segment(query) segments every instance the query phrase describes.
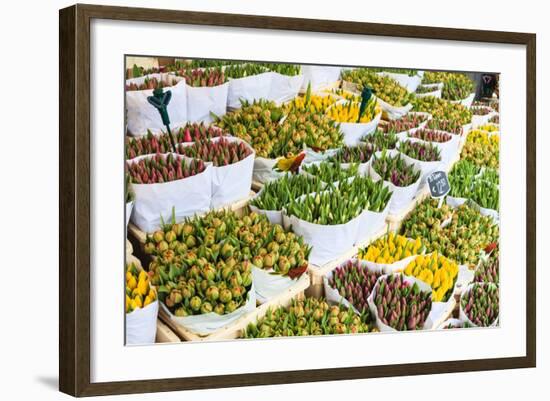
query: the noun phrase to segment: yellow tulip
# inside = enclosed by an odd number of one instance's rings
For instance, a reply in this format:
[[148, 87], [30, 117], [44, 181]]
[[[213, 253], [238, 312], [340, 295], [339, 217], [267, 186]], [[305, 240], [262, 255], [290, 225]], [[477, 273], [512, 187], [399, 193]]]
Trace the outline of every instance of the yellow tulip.
[[131, 276], [127, 283], [127, 287], [131, 290], [133, 290], [135, 289], [137, 285], [137, 281], [135, 277], [133, 276]]
[[143, 296], [147, 295], [149, 290], [149, 283], [148, 278], [143, 278], [145, 279], [140, 278], [137, 285], [138, 293]]

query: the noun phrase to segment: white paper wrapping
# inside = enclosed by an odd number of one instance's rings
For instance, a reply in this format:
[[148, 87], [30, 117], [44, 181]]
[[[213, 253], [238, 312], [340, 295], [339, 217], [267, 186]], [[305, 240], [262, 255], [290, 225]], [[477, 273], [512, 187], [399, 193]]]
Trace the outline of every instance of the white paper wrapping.
[[421, 83], [422, 79], [422, 75], [418, 74], [411, 76], [407, 74], [398, 73], [382, 71], [377, 74], [384, 76], [387, 76], [395, 80], [402, 86], [406, 88], [408, 92], [413, 93], [415, 92], [417, 88]]
[[272, 76], [270, 89], [267, 98], [274, 101], [279, 104], [294, 98], [297, 96], [304, 80], [304, 75], [301, 74], [293, 76], [284, 75], [273, 71]]
[[191, 122], [212, 122], [213, 120], [211, 112], [220, 117], [226, 113], [229, 87], [229, 82], [224, 83], [224, 84], [212, 87], [194, 87], [187, 85], [187, 119]]
[[[471, 200], [471, 205], [477, 209], [481, 215], [486, 216], [490, 216], [495, 223], [499, 224], [499, 212], [495, 210], [481, 207], [475, 201]], [[465, 203], [469, 199], [465, 198], [446, 196], [446, 203], [450, 206], [454, 208], [458, 207]]]
[[420, 86], [431, 88], [433, 89], [433, 91], [424, 93], [416, 93], [415, 96], [418, 97], [424, 97], [429, 96], [439, 98], [443, 97], [442, 96], [442, 91], [444, 84], [442, 83], [436, 83], [432, 84], [423, 84]]
[[272, 274], [273, 270], [270, 271], [253, 267], [252, 272], [253, 279], [256, 296], [257, 301], [262, 304], [281, 294], [293, 286], [299, 278], [295, 279], [277, 274]]
[[365, 210], [360, 214], [359, 219], [360, 219], [357, 232], [356, 244], [359, 244], [366, 240], [367, 240], [384, 229], [386, 226], [386, 219], [389, 213], [393, 194], [392, 194], [386, 206], [383, 211], [379, 212], [374, 212], [369, 210]]
[[[323, 278], [323, 284], [325, 297], [327, 301], [331, 304], [335, 304], [337, 305], [341, 304], [348, 308], [352, 308], [357, 314], [361, 313], [346, 299], [341, 295], [337, 289], [333, 288], [329, 285], [329, 281], [333, 276], [334, 270], [330, 270]], [[370, 272], [384, 273], [380, 270], [375, 268], [368, 267], [363, 260], [358, 260], [358, 264], [366, 269]], [[348, 260], [355, 264], [357, 260], [356, 258], [352, 258]], [[348, 263], [347, 260], [344, 264]]]
[[127, 227], [132, 213], [134, 202], [135, 201], [130, 201], [132, 202], [127, 202], [125, 208], [126, 225], [126, 229]]
[[[459, 315], [459, 319], [463, 321], [463, 322], [467, 322], [472, 327], [479, 327], [470, 320], [464, 311], [462, 307], [462, 299], [466, 297], [469, 293], [475, 283], [471, 283], [463, 290], [460, 298]], [[499, 317], [497, 317], [494, 322], [493, 322], [488, 326], [491, 327], [495, 327], [498, 325]], [[497, 287], [495, 284], [491, 283], [485, 283], [484, 285], [494, 286]]]
[[253, 170], [253, 179], [255, 182], [264, 183], [274, 180], [283, 176], [285, 172], [279, 172], [274, 170], [275, 165], [276, 165], [279, 158], [275, 159], [270, 159], [262, 157], [256, 157], [254, 161]]
[[[426, 183], [426, 179], [428, 175], [435, 171], [444, 169], [445, 165], [444, 160], [438, 161], [421, 161], [408, 156], [407, 154], [401, 153], [403, 158], [409, 163], [413, 163], [421, 171], [420, 188], [423, 188]], [[414, 138], [409, 138], [406, 140], [411, 140]]]
[[311, 84], [311, 88], [314, 92], [319, 89], [333, 84], [339, 80], [340, 74], [342, 67], [325, 66], [305, 65], [301, 66], [302, 73], [304, 77], [302, 84], [302, 91], [306, 91], [309, 83]]
[[472, 104], [475, 97], [475, 93], [472, 93], [463, 99], [454, 101], [451, 101], [451, 103], [460, 104], [468, 108], [471, 107]]
[[452, 329], [457, 328], [462, 328], [464, 327], [464, 323], [461, 319], [451, 318], [446, 320], [439, 325], [438, 325], [436, 329], [443, 329], [450, 325]]
[[[415, 183], [414, 183], [405, 187], [400, 187], [396, 186], [390, 181], [385, 181], [385, 182], [393, 193], [390, 203], [389, 214], [392, 215], [397, 215], [407, 207], [409, 206], [411, 201], [415, 198], [417, 192], [421, 181], [421, 176]], [[370, 176], [376, 181], [381, 179], [381, 176], [375, 171], [371, 161], [369, 172]], [[400, 154], [396, 149], [386, 151], [389, 156], [393, 157]], [[418, 167], [413, 163], [407, 161], [406, 164], [416, 166], [414, 167], [418, 172]], [[374, 156], [376, 158], [381, 156], [382, 152], [378, 151]]]
[[[431, 144], [439, 149], [441, 157], [442, 164], [445, 169], [449, 166], [452, 161], [456, 159], [458, 152], [460, 148], [460, 143], [461, 137], [455, 134], [447, 133], [452, 136], [449, 141], [441, 143], [437, 142], [432, 142], [412, 137], [408, 137], [405, 139], [413, 143], [418, 142], [425, 144]], [[443, 130], [438, 132], [444, 132]]]
[[[224, 140], [230, 142], [244, 143], [252, 152], [250, 155], [236, 163], [225, 166], [212, 166], [212, 179], [211, 208], [220, 208], [247, 197], [249, 195], [252, 181], [255, 153], [254, 149], [244, 141], [238, 138], [232, 137], [224, 137]], [[213, 143], [221, 141], [219, 137], [210, 139]], [[193, 146], [191, 142], [183, 146]]]
[[130, 313], [126, 313], [126, 328], [125, 326], [126, 342], [127, 345], [155, 344], [157, 319], [159, 307], [159, 301], [155, 301], [144, 307], [137, 309]]
[[231, 108], [241, 108], [241, 99], [251, 102], [258, 99], [267, 99], [271, 89], [271, 82], [275, 73], [271, 72], [266, 72], [256, 75], [234, 79], [229, 79], [228, 83], [229, 83], [227, 106]]
[[[146, 135], [148, 129], [155, 133], [159, 133], [165, 128], [158, 110], [147, 101], [147, 97], [152, 96], [154, 90], [143, 90], [139, 91], [126, 91], [127, 125], [128, 133], [133, 136], [141, 136]], [[172, 91], [172, 96], [170, 102], [167, 107], [171, 125], [181, 124], [187, 121], [187, 87], [184, 79], [170, 74], [168, 79], [180, 81], [175, 85], [165, 89]], [[144, 82], [146, 78], [156, 78], [159, 80], [168, 77], [168, 74], [152, 74], [143, 77], [128, 79], [126, 83], [134, 83], [139, 84]]]
[[282, 210], [269, 210], [261, 209], [253, 205], [252, 204], [252, 200], [260, 196], [263, 190], [263, 187], [251, 200], [248, 205], [251, 211], [254, 212], [265, 215], [272, 224], [277, 224], [283, 226], [283, 214]]
[[297, 235], [302, 236], [304, 240], [308, 245], [312, 246], [312, 250], [309, 257], [309, 262], [319, 266], [323, 265], [339, 257], [353, 247], [355, 243], [359, 226], [361, 219], [361, 214], [345, 224], [331, 225], [323, 225], [311, 223], [292, 215], [288, 215], [285, 210], [283, 213], [283, 223], [292, 227], [293, 232]]
[[393, 120], [398, 119], [402, 117], [412, 110], [413, 106], [412, 104], [408, 104], [404, 106], [393, 106], [388, 103], [377, 97], [378, 103], [383, 110], [383, 114], [387, 116], [388, 119]]
[[350, 146], [355, 146], [360, 143], [360, 139], [366, 135], [370, 134], [375, 131], [380, 121], [381, 117], [381, 113], [378, 113], [374, 118], [374, 119], [367, 123], [349, 123], [345, 122], [339, 123], [342, 131], [344, 135], [344, 141], [345, 145]]
[[498, 114], [495, 110], [485, 115], [472, 115], [472, 128], [478, 128], [479, 126], [487, 124], [491, 118]]
[[[379, 318], [377, 308], [374, 301], [374, 296], [378, 289], [380, 281], [384, 279], [389, 275], [382, 275], [378, 280], [371, 294], [368, 299], [368, 303], [372, 314], [375, 318], [376, 324], [378, 328], [381, 332], [389, 332], [398, 331], [393, 328], [381, 322]], [[431, 287], [425, 283], [413, 277], [403, 275], [403, 281], [408, 283], [412, 286], [415, 282], [422, 292], [427, 292], [432, 293]], [[440, 316], [439, 311], [434, 311], [432, 303], [432, 309], [429, 314], [423, 326], [422, 330], [427, 330], [432, 329], [435, 321], [437, 321], [439, 316]]]
[[[185, 217], [207, 212], [210, 207], [212, 196], [212, 168], [211, 163], [205, 163], [206, 167], [203, 172], [186, 178], [164, 183], [150, 184], [131, 184], [135, 195], [135, 203], [132, 218], [133, 223], [143, 231], [152, 232], [160, 228], [162, 218], [166, 222], [171, 221], [173, 209], [177, 221], [181, 221]], [[134, 163], [143, 157], [151, 157], [150, 154], [133, 159]], [[174, 155], [178, 157], [186, 157], [179, 155]]]
[[247, 300], [245, 304], [231, 313], [220, 315], [213, 312], [202, 314], [183, 317], [178, 317], [172, 314], [168, 308], [161, 302], [161, 307], [165, 313], [169, 316], [172, 321], [190, 331], [196, 334], [204, 336], [211, 334], [221, 328], [235, 321], [246, 314], [253, 311], [256, 307], [256, 295], [253, 283], [247, 295]]

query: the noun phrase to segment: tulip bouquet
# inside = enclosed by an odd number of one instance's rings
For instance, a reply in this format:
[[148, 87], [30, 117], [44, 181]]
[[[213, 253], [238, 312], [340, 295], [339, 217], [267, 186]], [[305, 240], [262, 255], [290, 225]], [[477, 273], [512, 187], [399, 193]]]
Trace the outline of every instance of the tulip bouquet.
[[451, 78], [453, 74], [448, 72], [426, 71], [424, 74], [422, 81], [422, 84], [428, 84], [441, 83], [445, 82]]
[[310, 194], [304, 196], [299, 199], [292, 200], [286, 207], [286, 213], [308, 222], [321, 225], [332, 225], [345, 224], [361, 214], [365, 210], [369, 210], [375, 212], [380, 212], [384, 210], [391, 196], [391, 192], [384, 186], [382, 181], [375, 182], [369, 177], [356, 177], [351, 181], [340, 181], [337, 189]]
[[499, 187], [493, 183], [485, 179], [479, 179], [474, 181], [469, 197], [470, 199], [483, 208], [499, 211]]
[[484, 116], [489, 114], [493, 112], [493, 111], [491, 108], [483, 106], [477, 106], [471, 108], [472, 114], [478, 116]]
[[205, 163], [201, 160], [192, 159], [190, 161], [171, 153], [166, 155], [158, 154], [142, 158], [138, 161], [130, 161], [126, 164], [128, 173], [131, 178], [131, 182], [135, 184], [155, 184], [168, 182], [190, 177], [203, 172], [206, 168]]
[[244, 159], [253, 153], [251, 149], [243, 142], [237, 142], [231, 141], [223, 137], [216, 141], [208, 140], [209, 141], [196, 142], [190, 145], [179, 144], [177, 151], [178, 153], [191, 158], [199, 159], [206, 162], [212, 162], [214, 167], [221, 167], [236, 163]]
[[432, 290], [432, 302], [447, 302], [453, 296], [455, 284], [458, 277], [459, 268], [456, 262], [455, 262], [435, 252], [427, 255], [420, 255], [410, 262], [404, 270], [404, 274], [415, 277], [431, 286]]
[[392, 232], [390, 232], [369, 245], [366, 249], [359, 249], [358, 256], [360, 259], [379, 264], [391, 264], [412, 256], [423, 252], [424, 248], [420, 239], [412, 240], [400, 235], [396, 235]]
[[187, 85], [194, 87], [211, 87], [220, 85], [224, 84], [227, 80], [224, 71], [220, 68], [192, 69], [189, 68], [185, 69], [181, 69], [176, 72], [176, 75], [185, 78]]
[[483, 169], [483, 171], [479, 177], [480, 180], [484, 180], [498, 186], [500, 180], [499, 175], [499, 171], [495, 169], [487, 167]]
[[413, 100], [413, 110], [427, 112], [432, 114], [433, 118], [443, 120], [454, 121], [458, 124], [463, 125], [470, 123], [472, 118], [472, 114], [470, 110], [461, 104], [453, 103], [444, 99], [440, 99], [432, 96], [427, 96], [423, 97], [418, 97]]
[[469, 160], [459, 160], [453, 167], [448, 176], [449, 182], [451, 187], [449, 195], [453, 197], [463, 198], [469, 196], [475, 177], [480, 173], [480, 168]]
[[239, 218], [232, 212], [220, 211], [169, 225], [149, 236], [144, 249], [146, 253], [156, 255], [149, 267], [152, 283], [157, 286], [160, 300], [177, 316], [185, 316], [213, 312], [220, 315], [231, 313], [245, 304], [252, 284], [252, 267], [272, 269], [278, 274], [297, 277], [305, 271], [309, 249], [300, 238], [289, 232], [284, 232], [281, 226], [273, 225], [262, 215], [251, 213]]
[[261, 66], [260, 64], [252, 63], [242, 64], [230, 65], [226, 66], [224, 70], [225, 76], [228, 78], [236, 79], [256, 75], [263, 73], [267, 71], [265, 67]]
[[139, 270], [133, 263], [127, 264], [126, 272], [125, 305], [126, 313], [130, 313], [138, 309], [143, 308], [155, 301], [157, 298], [157, 294], [150, 284], [150, 277], [145, 271]]
[[[499, 235], [499, 227], [490, 216], [481, 215], [477, 207], [470, 206], [467, 202], [452, 210], [447, 205], [437, 208], [437, 200], [426, 200], [418, 206], [402, 224], [401, 231], [407, 237], [420, 237], [428, 252], [436, 252], [460, 264], [476, 265], [480, 257], [480, 253], [486, 245], [498, 241]], [[448, 223], [442, 228], [442, 222]], [[448, 218], [450, 213], [450, 221]]]
[[438, 201], [434, 199], [428, 199], [420, 203], [416, 207], [403, 222], [401, 228], [402, 235], [413, 238], [417, 237], [430, 239], [430, 232], [440, 230], [442, 223], [447, 222], [453, 217], [453, 211], [445, 202], [438, 208]]
[[327, 111], [327, 115], [336, 122], [341, 123], [368, 123], [374, 119], [381, 111], [380, 107], [379, 107], [375, 98], [371, 97], [367, 103], [366, 107], [363, 113], [359, 116], [360, 103], [348, 101], [342, 103], [338, 103], [330, 107]]
[[301, 74], [301, 67], [300, 65], [280, 63], [260, 63], [259, 65], [264, 67], [270, 71], [279, 73], [280, 74], [290, 76], [295, 76]]
[[169, 77], [160, 80], [155, 77], [146, 77], [143, 83], [138, 84], [133, 82], [126, 84], [126, 91], [127, 91], [155, 90], [153, 89], [169, 87], [176, 85], [178, 82], [177, 80]]
[[444, 85], [442, 91], [442, 98], [453, 101], [458, 101], [467, 98], [471, 93], [475, 91], [474, 83], [467, 75], [458, 73], [449, 74], [448, 78], [443, 81]]
[[464, 146], [461, 153], [461, 158], [469, 161], [481, 167], [485, 166], [493, 168], [499, 168], [499, 151], [498, 147], [490, 144], [485, 146], [483, 144], [471, 142], [467, 142]]
[[413, 77], [418, 74], [418, 70], [411, 69], [397, 68], [381, 68], [369, 67], [365, 69], [367, 69], [372, 72], [376, 73], [377, 72], [386, 72], [391, 73], [409, 75], [407, 76]]
[[480, 253], [486, 245], [497, 242], [499, 237], [499, 225], [494, 221], [492, 217], [481, 215], [477, 208], [472, 206], [468, 202], [456, 208], [450, 223], [444, 230], [444, 234], [446, 238], [438, 242], [434, 235], [432, 243], [427, 247], [439, 252], [461, 264], [467, 263], [475, 265], [479, 258]]
[[377, 97], [390, 104], [396, 106], [404, 106], [411, 102], [414, 95], [410, 94], [406, 89], [393, 79], [387, 76], [380, 76], [365, 68], [359, 68], [352, 70], [346, 70], [341, 73], [342, 80], [356, 84], [360, 92], [365, 86], [366, 86], [371, 88]]
[[167, 66], [167, 71], [176, 71], [189, 68], [193, 69], [198, 68], [213, 68], [227, 66], [227, 65], [242, 64], [242, 61], [219, 60], [213, 59], [188, 59], [184, 60], [177, 60], [174, 64]]
[[370, 143], [360, 143], [359, 145], [351, 147], [349, 146], [344, 146], [338, 150], [338, 151], [335, 155], [328, 158], [327, 161], [333, 163], [360, 163], [358, 164], [366, 163], [370, 160], [376, 149], [374, 145]]
[[475, 272], [474, 278], [474, 282], [481, 283], [492, 283], [499, 284], [499, 257], [498, 248], [486, 259], [481, 261], [477, 268]]
[[487, 132], [479, 130], [472, 130], [468, 135], [467, 140], [461, 152], [461, 159], [468, 160], [480, 167], [489, 167], [497, 170], [499, 166], [499, 135], [489, 135]]
[[291, 110], [306, 110], [313, 113], [323, 113], [331, 106], [339, 100], [335, 97], [328, 95], [326, 96], [306, 94], [306, 96], [300, 96], [295, 98], [284, 106], [285, 110], [287, 113]]
[[399, 147], [399, 151], [404, 154], [416, 160], [426, 162], [441, 161], [441, 156], [439, 148], [430, 143], [425, 143], [404, 141], [400, 143]]
[[357, 175], [358, 171], [358, 164], [356, 163], [350, 164], [349, 168], [345, 168], [339, 163], [333, 163], [326, 161], [328, 162], [322, 162], [318, 164], [313, 163], [309, 165], [305, 165], [301, 170], [317, 178], [326, 183], [331, 183], [338, 182]]
[[434, 119], [429, 120], [426, 126], [427, 129], [442, 131], [458, 135], [463, 135], [463, 125], [458, 121], [452, 120]]
[[[172, 152], [170, 141], [168, 133], [163, 133], [159, 135], [155, 135], [148, 130], [147, 135], [140, 137], [126, 137], [126, 144], [125, 151], [127, 159], [132, 159], [138, 156], [159, 153], [168, 153]], [[188, 123], [184, 126], [179, 128], [172, 133], [175, 144], [186, 142], [192, 142], [205, 140], [224, 135], [224, 133], [220, 128], [209, 126], [202, 123]]]
[[418, 94], [422, 94], [434, 92], [437, 88], [434, 89], [434, 87], [423, 85], [419, 85], [416, 89], [415, 93]]
[[467, 138], [467, 142], [475, 143], [479, 143], [483, 145], [490, 145], [498, 147], [499, 143], [499, 135], [491, 135], [486, 131], [478, 129], [473, 129], [475, 130], [470, 131]]
[[487, 123], [479, 126], [478, 129], [484, 131], [491, 133], [492, 132], [498, 132], [500, 129], [498, 125], [496, 124], [491, 123]]
[[374, 145], [376, 150], [394, 149], [397, 146], [398, 138], [396, 134], [392, 132], [385, 132], [381, 130], [377, 129], [372, 133], [365, 136], [359, 140], [368, 144]]
[[249, 324], [243, 336], [245, 338], [265, 338], [285, 336], [299, 336], [345, 334], [365, 333], [379, 331], [369, 325], [370, 317], [369, 313], [358, 315], [350, 308], [339, 305], [330, 306], [324, 299], [306, 298], [302, 300], [294, 299], [289, 307], [280, 306], [273, 309], [269, 309], [264, 317], [260, 318], [257, 322]]
[[281, 210], [292, 200], [306, 194], [320, 191], [322, 188], [321, 182], [318, 177], [300, 174], [294, 175], [287, 174], [276, 180], [270, 181], [265, 184], [258, 196], [253, 199], [250, 204], [262, 210]]
[[367, 300], [371, 293], [378, 279], [383, 273], [368, 270], [357, 258], [346, 262], [335, 269], [332, 273], [332, 275], [328, 281], [329, 286], [334, 289], [360, 312], [364, 313], [368, 313], [368, 305]]
[[398, 331], [415, 330], [423, 329], [425, 323], [431, 310], [432, 302], [430, 291], [422, 291], [416, 282], [412, 283], [405, 279], [403, 275], [399, 274], [394, 274], [381, 277], [374, 289], [373, 301], [376, 309], [378, 318], [383, 324], [392, 328]]
[[359, 94], [339, 88], [335, 88], [328, 92], [336, 95], [346, 100], [354, 102], [361, 102], [361, 97]]
[[479, 327], [488, 327], [495, 324], [499, 316], [499, 287], [493, 283], [474, 283], [461, 297], [460, 305], [461, 307], [461, 312], [470, 322]]
[[453, 100], [461, 100], [469, 96], [474, 90], [474, 83], [466, 74], [445, 72], [430, 72], [428, 71], [424, 74], [422, 82], [424, 84], [439, 83], [444, 83], [442, 94], [442, 99]]
[[161, 72], [159, 68], [154, 67], [150, 68], [145, 68], [134, 64], [132, 68], [128, 68], [127, 70], [126, 77], [127, 79], [140, 77]]
[[385, 124], [378, 126], [382, 131], [386, 133], [399, 133], [407, 131], [411, 129], [416, 128], [426, 121], [427, 117], [425, 115], [413, 114], [410, 113], [398, 119], [389, 121]]
[[375, 157], [372, 163], [372, 167], [376, 173], [380, 176], [382, 180], [391, 182], [394, 185], [398, 187], [405, 187], [411, 185], [419, 180], [420, 176], [420, 171], [411, 164], [407, 164], [400, 154], [392, 155], [383, 151], [380, 157]]
[[407, 135], [408, 137], [422, 140], [428, 142], [444, 143], [449, 141], [452, 139], [452, 135], [448, 133], [431, 129], [420, 129], [413, 132], [413, 133], [409, 132]]
[[252, 103], [243, 101], [242, 108], [216, 119], [216, 126], [228, 131], [232, 135], [243, 139], [255, 149], [257, 157], [276, 158], [300, 153], [305, 145], [317, 150], [325, 150], [339, 147], [343, 141], [343, 136], [338, 126], [325, 116], [321, 114], [298, 110], [292, 110], [281, 123], [285, 111], [273, 102], [262, 100], [258, 100]]
[[[334, 122], [324, 114], [307, 112], [291, 111], [282, 123], [279, 133], [280, 137], [278, 145], [276, 148], [278, 154], [296, 153], [291, 151], [295, 145], [303, 148], [304, 145], [316, 151], [324, 151], [339, 148], [343, 143], [343, 134], [338, 124], [334, 124]], [[294, 143], [296, 138], [303, 138], [303, 142]]]
[[[291, 232], [285, 232], [280, 225], [271, 224], [265, 216], [254, 212], [238, 217], [231, 211], [213, 211], [204, 216], [186, 220], [182, 223], [172, 223], [148, 236], [144, 248], [145, 253], [156, 256], [150, 266], [150, 270], [159, 268], [164, 270], [174, 263], [181, 263], [189, 265], [189, 257], [205, 258], [216, 267], [216, 278], [225, 280], [230, 274], [232, 267], [237, 263], [244, 263], [250, 261], [258, 268], [272, 269], [278, 274], [296, 277], [305, 271], [310, 250], [300, 237]], [[248, 271], [248, 266], [242, 268]]]

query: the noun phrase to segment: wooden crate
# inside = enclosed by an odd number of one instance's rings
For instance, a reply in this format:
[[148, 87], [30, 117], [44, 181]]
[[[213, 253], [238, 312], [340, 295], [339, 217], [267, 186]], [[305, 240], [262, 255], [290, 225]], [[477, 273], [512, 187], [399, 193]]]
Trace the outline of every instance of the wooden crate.
[[157, 320], [156, 343], [177, 343], [181, 342], [180, 338], [165, 324], [161, 320]]
[[215, 332], [206, 336], [200, 336], [188, 330], [171, 320], [169, 316], [161, 309], [159, 313], [160, 319], [178, 335], [182, 339], [186, 341], [216, 341], [234, 339], [239, 338], [249, 324], [255, 322], [266, 314], [269, 309], [281, 306], [288, 307], [293, 299], [303, 299], [304, 291], [310, 286], [310, 279], [307, 274], [303, 274], [294, 285], [276, 297], [265, 303], [259, 306], [253, 311], [246, 314], [237, 320], [221, 328]]
[[368, 238], [362, 241], [337, 258], [321, 266], [310, 264], [308, 267], [308, 272], [310, 276], [311, 284], [306, 291], [306, 295], [310, 297], [320, 298], [324, 296], [323, 277], [328, 273], [347, 260], [357, 255], [358, 250], [366, 246], [383, 235], [387, 232], [387, 227], [385, 227]]
[[[215, 210], [230, 210], [234, 212], [239, 216], [243, 215], [248, 205], [248, 202], [254, 197], [256, 193], [251, 190], [248, 195], [248, 196], [229, 205], [220, 208]], [[136, 225], [129, 221], [128, 227], [129, 239], [134, 245], [138, 244], [141, 249], [146, 241], [147, 233], [138, 228]], [[139, 247], [134, 246], [134, 250]]]

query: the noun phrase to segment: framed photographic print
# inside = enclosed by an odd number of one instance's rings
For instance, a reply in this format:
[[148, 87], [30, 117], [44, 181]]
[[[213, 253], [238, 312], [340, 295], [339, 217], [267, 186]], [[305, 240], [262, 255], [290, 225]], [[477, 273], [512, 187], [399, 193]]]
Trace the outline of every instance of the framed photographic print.
[[532, 367], [536, 366], [535, 173], [536, 70], [534, 34], [178, 11], [77, 5], [60, 10], [60, 391], [76, 396], [147, 392]]

